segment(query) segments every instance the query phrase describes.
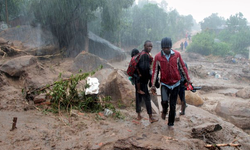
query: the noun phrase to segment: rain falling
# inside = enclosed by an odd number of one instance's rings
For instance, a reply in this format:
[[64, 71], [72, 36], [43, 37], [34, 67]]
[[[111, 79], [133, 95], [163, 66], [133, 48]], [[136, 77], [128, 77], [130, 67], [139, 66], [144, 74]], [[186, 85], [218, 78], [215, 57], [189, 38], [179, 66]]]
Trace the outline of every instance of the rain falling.
[[170, 150], [192, 149], [196, 150], [217, 149], [250, 149], [250, 87], [250, 35], [249, 12], [244, 6], [248, 3], [239, 1], [204, 1], [192, 0], [188, 1], [174, 0], [0, 0], [0, 135], [0, 149], [88, 149], [95, 150], [149, 149]]

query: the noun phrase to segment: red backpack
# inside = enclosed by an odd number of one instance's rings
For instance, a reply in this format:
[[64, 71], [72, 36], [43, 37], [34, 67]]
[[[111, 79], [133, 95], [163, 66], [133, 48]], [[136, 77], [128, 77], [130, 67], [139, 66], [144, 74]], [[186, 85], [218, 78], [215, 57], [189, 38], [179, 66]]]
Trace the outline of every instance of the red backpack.
[[141, 52], [131, 58], [129, 65], [127, 69], [127, 74], [130, 76], [134, 76], [132, 75], [136, 72], [134, 71], [137, 70], [137, 65], [141, 56], [141, 55], [145, 54], [149, 54], [144, 51]]

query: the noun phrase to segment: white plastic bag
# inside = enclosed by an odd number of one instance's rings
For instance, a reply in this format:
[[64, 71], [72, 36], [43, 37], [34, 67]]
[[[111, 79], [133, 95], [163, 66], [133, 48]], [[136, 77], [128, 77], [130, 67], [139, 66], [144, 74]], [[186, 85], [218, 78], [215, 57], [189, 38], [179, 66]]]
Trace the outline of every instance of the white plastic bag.
[[96, 94], [98, 94], [99, 90], [99, 80], [97, 78], [93, 78], [89, 77], [87, 79], [87, 84], [91, 87], [88, 87], [85, 91], [85, 95]]

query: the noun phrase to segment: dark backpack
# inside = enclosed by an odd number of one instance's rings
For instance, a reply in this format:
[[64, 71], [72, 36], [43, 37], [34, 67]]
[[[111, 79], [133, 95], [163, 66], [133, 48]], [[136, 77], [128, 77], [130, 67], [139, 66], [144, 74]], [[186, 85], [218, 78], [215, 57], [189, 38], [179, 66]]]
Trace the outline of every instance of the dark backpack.
[[[140, 59], [141, 55], [145, 54], [149, 54], [144, 51], [141, 52], [131, 58], [129, 65], [127, 69], [127, 73], [129, 76], [133, 76], [133, 75], [137, 69], [137, 65]], [[139, 71], [138, 73], [140, 74]]]

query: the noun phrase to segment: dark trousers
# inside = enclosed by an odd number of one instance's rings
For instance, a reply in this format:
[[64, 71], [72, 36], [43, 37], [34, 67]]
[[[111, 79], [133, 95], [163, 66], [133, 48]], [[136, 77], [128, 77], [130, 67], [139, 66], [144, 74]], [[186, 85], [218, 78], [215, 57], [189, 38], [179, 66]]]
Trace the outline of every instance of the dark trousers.
[[179, 95], [181, 102], [184, 102], [182, 103], [186, 104], [185, 97], [185, 86], [183, 82], [181, 82], [180, 85]]
[[137, 87], [135, 83], [136, 93], [136, 112], [139, 113], [141, 112], [141, 108], [142, 98], [144, 101], [146, 106], [147, 112], [148, 114], [152, 114], [152, 110], [150, 96], [148, 89], [148, 87], [146, 83], [140, 83], [140, 87], [143, 92], [145, 92], [145, 94], [139, 94], [137, 91]]
[[170, 108], [168, 120], [168, 124], [169, 126], [173, 126], [174, 124], [176, 112], [176, 106], [177, 98], [179, 91], [180, 86], [175, 87], [173, 90], [166, 87], [167, 86], [162, 85], [161, 88], [161, 97], [162, 101], [163, 113], [167, 113], [168, 104], [169, 102]]

